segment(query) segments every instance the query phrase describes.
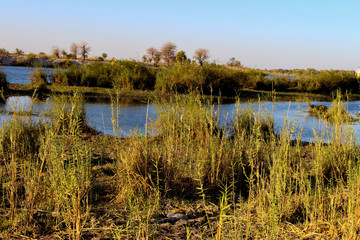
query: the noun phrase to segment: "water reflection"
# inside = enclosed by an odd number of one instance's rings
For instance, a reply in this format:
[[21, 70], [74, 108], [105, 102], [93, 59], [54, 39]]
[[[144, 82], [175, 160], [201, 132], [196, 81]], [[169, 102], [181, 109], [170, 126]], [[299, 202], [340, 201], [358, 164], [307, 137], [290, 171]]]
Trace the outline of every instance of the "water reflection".
[[[122, 131], [123, 137], [131, 133], [129, 132], [137, 127], [140, 132], [144, 133], [148, 115], [148, 123], [155, 119], [157, 107], [155, 104], [147, 104], [136, 102], [129, 99], [121, 99], [118, 104], [112, 105], [110, 100], [106, 99], [98, 99], [85, 103], [86, 116], [89, 124], [105, 134], [114, 134], [113, 123], [117, 121]], [[308, 107], [306, 102], [254, 102], [252, 103], [242, 103], [240, 107], [251, 107], [256, 112], [260, 111], [264, 114], [270, 114], [274, 121], [274, 126], [277, 133], [280, 133], [285, 125], [289, 128], [294, 126], [294, 138], [301, 134], [301, 139], [305, 141], [314, 141], [315, 134], [325, 134], [325, 142], [329, 137], [323, 129], [332, 130], [326, 122], [310, 116], [306, 111]], [[30, 97], [23, 96], [19, 97], [9, 97], [5, 103], [0, 104], [0, 110], [19, 110], [32, 111], [33, 114], [40, 115], [52, 106], [51, 97], [45, 100], [47, 101], [37, 102], [32, 101]], [[222, 124], [229, 123], [235, 114], [236, 104], [223, 104], [216, 107], [219, 112], [220, 121]], [[351, 114], [355, 116], [359, 111], [359, 101], [354, 101], [344, 104], [345, 109]], [[356, 137], [360, 137], [360, 122], [350, 123]], [[321, 104], [326, 106], [330, 106], [332, 102], [311, 102], [311, 104]], [[9, 117], [3, 114], [2, 117], [6, 119]]]

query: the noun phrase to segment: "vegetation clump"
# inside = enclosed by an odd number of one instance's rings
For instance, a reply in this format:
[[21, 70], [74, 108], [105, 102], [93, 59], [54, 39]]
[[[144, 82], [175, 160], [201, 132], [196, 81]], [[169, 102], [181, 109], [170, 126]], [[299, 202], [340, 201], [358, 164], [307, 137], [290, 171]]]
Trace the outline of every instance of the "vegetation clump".
[[155, 83], [155, 79], [151, 69], [132, 61], [118, 61], [111, 65], [109, 64], [94, 63], [96, 64], [87, 64], [79, 66], [71, 66], [65, 70], [59, 69], [56, 70], [54, 75], [53, 82], [55, 84], [74, 86], [101, 87], [112, 88], [133, 89], [148, 90], [152, 90]]
[[8, 89], [7, 77], [5, 73], [1, 68], [0, 70], [0, 86], [1, 94], [5, 94], [3, 93], [6, 92]]
[[36, 98], [42, 98], [49, 93], [49, 90], [47, 86], [48, 85], [48, 81], [47, 79], [48, 77], [46, 73], [40, 68], [36, 68], [35, 70], [31, 72], [30, 77], [31, 87], [32, 87], [34, 91], [34, 96], [35, 94]]
[[[98, 132], [88, 125], [85, 112], [83, 96], [77, 93], [74, 93], [74, 96], [60, 95], [54, 95], [51, 97], [53, 106], [48, 114], [50, 116], [52, 129], [55, 133], [64, 134], [69, 134], [69, 131], [76, 131], [72, 134], [78, 133], [95, 134]], [[72, 128], [68, 127], [72, 125]]]
[[340, 92], [338, 92], [336, 99], [334, 99], [332, 104], [330, 108], [327, 107], [323, 105], [313, 105], [309, 103], [308, 104], [309, 110], [308, 110], [310, 115], [316, 117], [325, 119], [330, 122], [335, 122], [339, 121], [344, 122], [352, 122], [357, 121], [357, 119], [353, 117], [344, 109], [343, 104], [342, 98]]

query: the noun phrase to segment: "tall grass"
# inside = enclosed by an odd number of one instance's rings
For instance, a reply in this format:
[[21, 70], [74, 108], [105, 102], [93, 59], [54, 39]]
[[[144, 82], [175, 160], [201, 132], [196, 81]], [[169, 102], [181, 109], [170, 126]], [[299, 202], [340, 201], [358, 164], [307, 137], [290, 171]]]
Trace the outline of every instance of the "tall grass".
[[[172, 196], [179, 198], [202, 199], [204, 207], [221, 195], [218, 227], [215, 233], [211, 226], [210, 231], [216, 238], [235, 236], [239, 238], [286, 238], [292, 236], [304, 237], [313, 232], [324, 237], [355, 237], [356, 223], [346, 221], [348, 213], [357, 220], [356, 196], [359, 190], [355, 190], [353, 179], [357, 179], [358, 157], [359, 148], [350, 131], [344, 132], [344, 121], [335, 117], [333, 122], [324, 124], [332, 142], [322, 144], [327, 141], [320, 135], [315, 144], [305, 145], [300, 141], [292, 141], [293, 137], [301, 138], [301, 135], [294, 136], [296, 125], [286, 121], [281, 134], [274, 134], [272, 121], [260, 112], [256, 114], [254, 110], [237, 107], [234, 117], [231, 121], [232, 132], [220, 125], [213, 105], [204, 103], [199, 96], [181, 98], [175, 98], [159, 109], [159, 116], [154, 125], [156, 137], [149, 139], [144, 136], [129, 140], [130, 144], [119, 148], [121, 158], [118, 175], [119, 179], [128, 178], [128, 184], [120, 181], [121, 189], [131, 189], [131, 196], [135, 199], [139, 196], [152, 198], [159, 190], [161, 198]], [[123, 199], [127, 195], [123, 193], [118, 196]], [[229, 206], [233, 206], [231, 215], [229, 215]], [[347, 225], [339, 225], [339, 221]]]
[[[167, 101], [159, 102], [158, 118], [151, 124], [144, 135], [136, 132], [126, 139], [116, 136], [112, 138], [108, 147], [110, 154], [105, 156], [113, 161], [115, 174], [107, 184], [114, 188], [113, 198], [100, 203], [113, 208], [101, 213], [92, 210], [98, 203], [89, 197], [91, 187], [94, 181], [103, 181], [96, 176], [92, 167], [96, 162], [92, 147], [97, 147], [97, 141], [87, 142], [88, 134], [83, 128], [84, 116], [80, 97], [59, 97], [60, 101], [54, 108], [48, 123], [38, 123], [17, 115], [0, 129], [1, 210], [1, 228], [4, 233], [18, 233], [20, 229], [34, 232], [45, 231], [58, 234], [62, 238], [81, 239], [94, 218], [121, 218], [114, 224], [108, 224], [100, 230], [112, 230], [115, 238], [160, 238], [163, 233], [158, 223], [168, 211], [167, 203], [195, 203], [203, 209], [204, 220], [199, 226], [203, 238], [230, 239], [273, 239], [306, 238], [351, 239], [357, 238], [360, 218], [359, 198], [360, 190], [359, 186], [360, 174], [359, 162], [360, 150], [350, 126], [346, 126], [341, 118], [334, 118], [332, 122], [324, 121], [323, 135], [315, 135], [314, 143], [306, 144], [293, 138], [301, 139], [301, 134], [294, 136], [296, 125], [286, 120], [280, 133], [275, 133], [271, 117], [260, 110], [255, 110], [237, 103], [232, 117], [219, 115], [219, 106], [197, 94], [176, 96]], [[188, 221], [187, 237], [196, 236], [191, 225], [194, 221]]]
[[[2, 122], [0, 143], [1, 169], [1, 186], [0, 190], [2, 198], [1, 207], [7, 211], [8, 215], [2, 215], [3, 227], [11, 227], [15, 233], [17, 227], [24, 228], [33, 231], [37, 224], [47, 225], [45, 231], [67, 229], [68, 236], [73, 239], [80, 239], [82, 229], [87, 220], [88, 207], [87, 198], [90, 185], [90, 165], [91, 151], [81, 143], [84, 123], [80, 119], [81, 111], [79, 99], [72, 98], [69, 113], [67, 108], [57, 108], [53, 110], [50, 124], [42, 121], [34, 121], [31, 115], [24, 117], [15, 113], [10, 120]], [[43, 217], [39, 219], [39, 210], [46, 213]], [[66, 126], [58, 126], [65, 123], [63, 118], [67, 119]], [[70, 114], [68, 118], [64, 117]]]

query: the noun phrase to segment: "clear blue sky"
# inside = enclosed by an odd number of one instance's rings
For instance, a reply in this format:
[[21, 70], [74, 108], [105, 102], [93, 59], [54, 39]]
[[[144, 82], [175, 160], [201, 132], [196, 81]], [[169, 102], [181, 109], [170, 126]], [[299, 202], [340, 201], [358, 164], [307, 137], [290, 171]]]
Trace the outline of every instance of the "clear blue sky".
[[256, 0], [222, 1], [198, 0], [164, 1], [134, 0], [128, 1], [104, 0], [100, 1], [84, 0], [41, 1], [37, 0], [0, 0], [0, 47], [12, 51], [19, 47], [27, 53], [32, 52], [37, 53], [42, 51], [50, 53], [53, 45], [68, 50], [72, 42], [87, 41], [92, 48], [91, 56], [98, 56], [105, 52], [111, 57], [126, 59], [131, 58], [140, 60], [148, 47], [159, 47], [166, 42], [170, 41], [176, 44], [178, 50], [184, 50], [190, 58], [198, 47], [210, 49], [211, 61], [222, 63], [235, 56], [244, 66], [259, 68], [307, 68], [312, 67], [318, 69], [356, 69], [360, 64], [360, 1], [334, 1], [312, 0], [262, 1]]

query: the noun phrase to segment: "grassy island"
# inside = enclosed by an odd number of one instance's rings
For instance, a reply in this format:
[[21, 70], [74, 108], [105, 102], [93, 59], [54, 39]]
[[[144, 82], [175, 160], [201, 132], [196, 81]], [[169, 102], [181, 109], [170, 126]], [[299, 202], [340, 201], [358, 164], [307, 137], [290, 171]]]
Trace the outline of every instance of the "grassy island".
[[[331, 100], [331, 95], [339, 90], [343, 93], [348, 92], [352, 94], [352, 98], [359, 99], [359, 81], [353, 71], [339, 71], [335, 70], [319, 71], [296, 71], [288, 73], [294, 75], [282, 75], [288, 72], [276, 72], [221, 65], [210, 63], [205, 63], [201, 66], [191, 63], [155, 66], [151, 64], [125, 60], [98, 62], [88, 62], [80, 65], [70, 64], [54, 70], [54, 74], [49, 77], [51, 82], [47, 82], [47, 76], [40, 68], [36, 69], [31, 77], [31, 85], [21, 85], [1, 83], [4, 87], [3, 96], [19, 95], [33, 95], [35, 90], [38, 95], [48, 95], [55, 93], [82, 92], [85, 97], [107, 97], [120, 92], [123, 97], [143, 99], [154, 98], [161, 96], [167, 97], [176, 93], [185, 94], [195, 91], [201, 92], [206, 95], [220, 96], [233, 102], [237, 96], [244, 98], [258, 98], [274, 100], [275, 98], [282, 99], [296, 99], [300, 97], [305, 97], [313, 99]], [[2, 79], [7, 78], [3, 75]]]

